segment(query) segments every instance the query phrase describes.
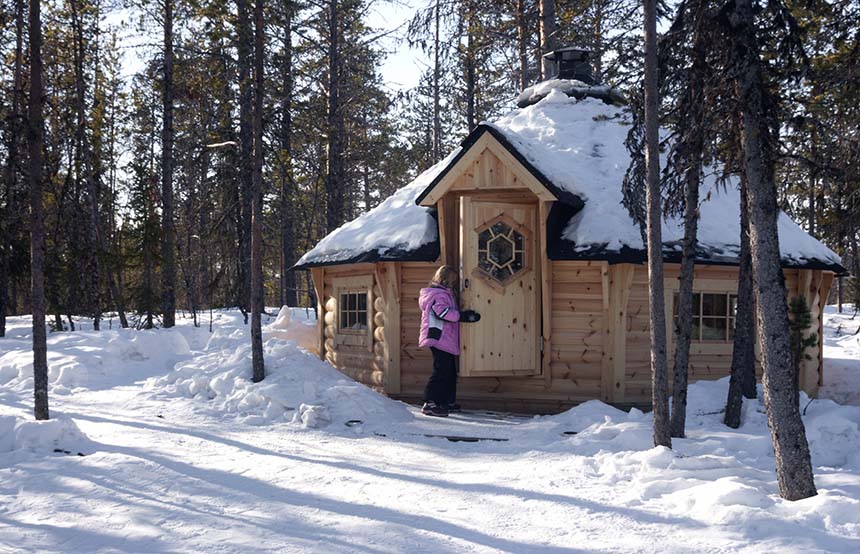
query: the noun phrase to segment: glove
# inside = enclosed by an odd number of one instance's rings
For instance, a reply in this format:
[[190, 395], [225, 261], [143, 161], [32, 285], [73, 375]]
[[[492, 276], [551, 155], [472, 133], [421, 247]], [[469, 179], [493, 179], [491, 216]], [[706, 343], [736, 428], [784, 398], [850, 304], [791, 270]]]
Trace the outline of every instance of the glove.
[[465, 310], [460, 312], [460, 320], [467, 323], [478, 322], [481, 318], [480, 314], [472, 310]]

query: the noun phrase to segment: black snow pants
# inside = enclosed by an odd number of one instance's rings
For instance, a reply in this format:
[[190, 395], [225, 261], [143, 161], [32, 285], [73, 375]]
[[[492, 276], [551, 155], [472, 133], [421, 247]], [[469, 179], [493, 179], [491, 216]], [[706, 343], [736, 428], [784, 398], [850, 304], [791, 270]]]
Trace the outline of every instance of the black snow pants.
[[457, 356], [431, 346], [433, 361], [433, 371], [425, 387], [424, 398], [424, 402], [433, 402], [440, 406], [452, 404], [456, 397], [457, 371]]

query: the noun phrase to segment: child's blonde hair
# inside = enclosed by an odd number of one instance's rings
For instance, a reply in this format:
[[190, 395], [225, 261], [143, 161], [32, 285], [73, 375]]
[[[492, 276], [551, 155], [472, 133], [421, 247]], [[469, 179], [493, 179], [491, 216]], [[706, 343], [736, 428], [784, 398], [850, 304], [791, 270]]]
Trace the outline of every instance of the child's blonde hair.
[[458, 276], [456, 270], [452, 267], [448, 265], [444, 265], [438, 268], [431, 281], [431, 285], [441, 285], [450, 289], [455, 292], [458, 287]]

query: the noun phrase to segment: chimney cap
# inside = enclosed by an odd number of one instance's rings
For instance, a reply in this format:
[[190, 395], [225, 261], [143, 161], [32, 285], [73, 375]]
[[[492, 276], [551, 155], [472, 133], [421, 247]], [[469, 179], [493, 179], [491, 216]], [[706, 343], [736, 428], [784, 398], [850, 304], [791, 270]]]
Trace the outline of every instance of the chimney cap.
[[552, 61], [556, 61], [562, 59], [573, 59], [580, 58], [583, 60], [587, 59], [594, 51], [590, 48], [579, 46], [569, 46], [557, 48], [542, 55], [542, 57]]

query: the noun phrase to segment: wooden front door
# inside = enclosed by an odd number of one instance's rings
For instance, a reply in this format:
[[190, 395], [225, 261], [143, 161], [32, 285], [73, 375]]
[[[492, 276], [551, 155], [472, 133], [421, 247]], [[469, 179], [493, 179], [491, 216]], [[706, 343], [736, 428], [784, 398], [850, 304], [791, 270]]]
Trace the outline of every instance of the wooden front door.
[[532, 375], [541, 373], [540, 353], [541, 317], [540, 292], [540, 262], [537, 244], [537, 205], [532, 203], [510, 203], [479, 200], [463, 196], [460, 205], [460, 258], [461, 304], [463, 309], [473, 309], [482, 315], [478, 323], [462, 323], [460, 327], [461, 339], [460, 372], [462, 376], [489, 376]]

